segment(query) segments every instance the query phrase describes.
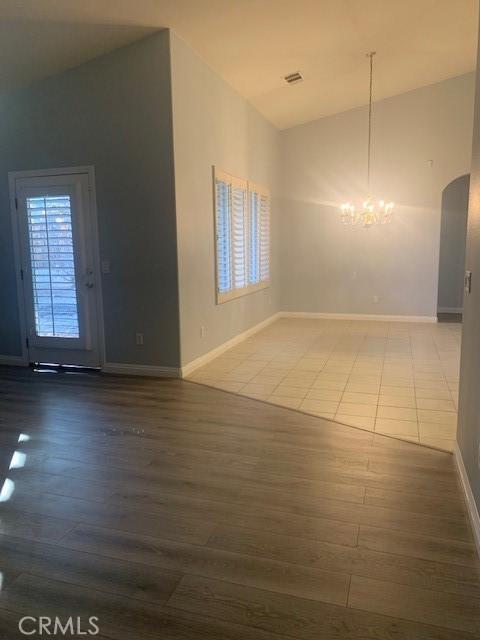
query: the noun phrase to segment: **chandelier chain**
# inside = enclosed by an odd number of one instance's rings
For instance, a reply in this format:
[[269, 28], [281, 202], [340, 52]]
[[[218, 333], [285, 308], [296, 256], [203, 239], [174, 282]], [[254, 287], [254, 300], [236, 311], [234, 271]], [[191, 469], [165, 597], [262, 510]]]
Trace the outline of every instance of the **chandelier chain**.
[[368, 192], [370, 192], [371, 161], [371, 144], [372, 122], [372, 110], [373, 88], [373, 58], [376, 53], [375, 51], [372, 51], [366, 55], [370, 58], [370, 68], [369, 91], [369, 110], [368, 133], [367, 163], [367, 184]]
[[369, 94], [368, 117], [367, 171], [367, 185], [368, 191], [361, 207], [350, 202], [346, 202], [341, 205], [341, 221], [347, 225], [353, 225], [360, 224], [364, 227], [370, 227], [376, 225], [381, 225], [390, 223], [393, 215], [394, 203], [381, 199], [374, 198], [371, 189], [371, 166], [372, 144], [372, 122], [373, 100], [373, 58], [376, 54], [376, 51], [371, 51], [365, 55], [369, 58]]

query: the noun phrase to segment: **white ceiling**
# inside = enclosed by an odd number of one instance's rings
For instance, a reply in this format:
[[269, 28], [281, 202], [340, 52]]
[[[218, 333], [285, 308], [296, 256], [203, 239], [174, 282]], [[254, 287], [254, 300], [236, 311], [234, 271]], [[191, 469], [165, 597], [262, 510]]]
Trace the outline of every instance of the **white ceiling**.
[[[477, 0], [0, 0], [0, 92], [9, 91], [78, 64], [144, 36], [162, 27], [171, 27], [199, 53], [221, 76], [279, 128], [285, 128], [367, 103], [368, 95], [368, 63], [365, 52], [377, 49], [375, 93], [377, 100], [474, 70], [477, 33]], [[283, 76], [298, 69], [304, 76], [304, 82], [291, 86], [285, 84]]]

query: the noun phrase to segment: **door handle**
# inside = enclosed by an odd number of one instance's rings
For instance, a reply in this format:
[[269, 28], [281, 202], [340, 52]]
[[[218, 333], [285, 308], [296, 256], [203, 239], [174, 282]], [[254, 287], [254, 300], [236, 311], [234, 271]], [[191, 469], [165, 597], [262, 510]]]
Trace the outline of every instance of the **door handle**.
[[89, 267], [86, 271], [84, 279], [84, 283], [86, 287], [90, 289], [94, 287], [94, 273], [93, 268]]

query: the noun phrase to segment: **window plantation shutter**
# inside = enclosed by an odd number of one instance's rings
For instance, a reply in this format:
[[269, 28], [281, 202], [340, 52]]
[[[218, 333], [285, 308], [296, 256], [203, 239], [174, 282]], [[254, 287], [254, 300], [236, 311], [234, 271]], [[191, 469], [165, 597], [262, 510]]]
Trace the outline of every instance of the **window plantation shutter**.
[[231, 184], [227, 182], [219, 176], [216, 176], [215, 185], [216, 213], [216, 244], [217, 266], [217, 289], [218, 293], [225, 293], [231, 290], [232, 286], [231, 242]]
[[234, 289], [240, 289], [247, 286], [247, 190], [246, 183], [235, 179], [232, 188], [232, 240], [233, 248], [232, 252], [233, 286]]
[[255, 192], [249, 192], [250, 199], [249, 232], [249, 284], [258, 284], [260, 277], [259, 224], [259, 194]]
[[255, 284], [268, 283], [270, 276], [270, 198], [268, 190], [261, 186], [250, 182], [248, 185], [249, 190], [250, 208], [250, 248], [249, 281], [251, 285]]
[[259, 262], [260, 282], [268, 281], [270, 277], [270, 199], [268, 194], [262, 193], [259, 198]]
[[217, 303], [221, 303], [269, 285], [270, 269], [270, 200], [268, 191], [262, 187], [214, 169], [215, 223], [217, 288]]

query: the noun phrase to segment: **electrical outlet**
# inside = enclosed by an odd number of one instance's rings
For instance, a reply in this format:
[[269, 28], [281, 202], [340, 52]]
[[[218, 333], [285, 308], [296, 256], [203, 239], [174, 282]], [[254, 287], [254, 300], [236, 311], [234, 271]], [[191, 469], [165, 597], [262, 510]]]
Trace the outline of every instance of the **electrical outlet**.
[[200, 329], [200, 334], [201, 338], [205, 338], [206, 336], [206, 328], [205, 326], [201, 326]]
[[144, 343], [144, 337], [143, 333], [136, 333], [136, 344], [139, 345], [143, 345]]
[[110, 260], [106, 259], [102, 259], [101, 264], [101, 268], [102, 274], [109, 274], [110, 272]]
[[379, 301], [379, 297], [378, 295], [374, 295], [373, 297], [373, 301], [374, 303], [378, 303]]

